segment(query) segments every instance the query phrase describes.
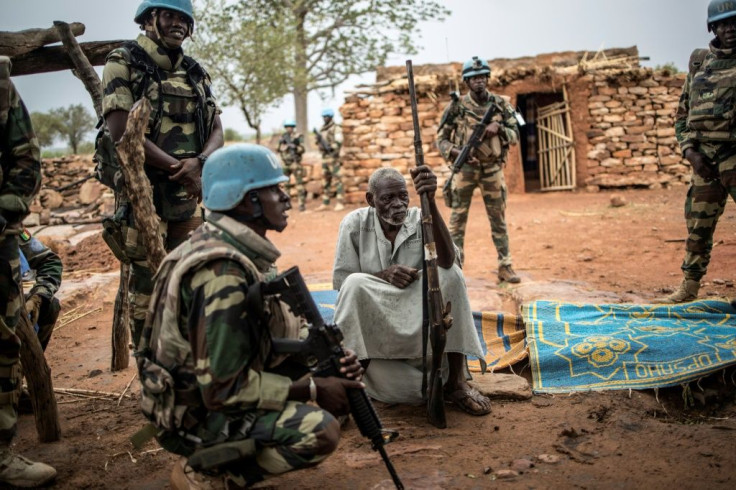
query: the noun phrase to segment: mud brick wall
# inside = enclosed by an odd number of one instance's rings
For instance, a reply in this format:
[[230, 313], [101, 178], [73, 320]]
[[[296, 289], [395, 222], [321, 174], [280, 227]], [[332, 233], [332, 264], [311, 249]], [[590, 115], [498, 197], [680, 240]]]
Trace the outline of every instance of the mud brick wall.
[[674, 118], [685, 77], [685, 73], [672, 76], [659, 72], [637, 81], [611, 81], [602, 76], [594, 76], [588, 106], [591, 127], [588, 133], [587, 176], [585, 183], [592, 190], [603, 187], [651, 187], [690, 182], [689, 164], [682, 158], [675, 136]]

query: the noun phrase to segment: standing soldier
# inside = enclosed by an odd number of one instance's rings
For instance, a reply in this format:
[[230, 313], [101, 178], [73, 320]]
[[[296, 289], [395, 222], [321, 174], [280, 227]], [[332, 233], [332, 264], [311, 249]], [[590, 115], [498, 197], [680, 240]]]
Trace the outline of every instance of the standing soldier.
[[697, 299], [701, 278], [706, 274], [713, 245], [713, 236], [719, 218], [722, 214], [728, 198], [736, 199], [736, 128], [733, 98], [733, 87], [736, 83], [736, 1], [714, 0], [708, 5], [707, 30], [716, 34], [708, 49], [696, 49], [691, 55], [689, 73], [684, 84], [675, 121], [676, 136], [683, 154], [692, 166], [692, 178], [685, 202], [685, 214], [688, 236], [684, 260], [681, 267], [684, 277], [678, 289], [670, 295], [657, 300], [666, 303], [681, 303]]
[[479, 122], [491, 105], [497, 110], [486, 129], [483, 142], [452, 179], [452, 209], [449, 226], [452, 238], [464, 257], [464, 238], [467, 219], [474, 189], [480, 187], [491, 227], [493, 243], [497, 251], [499, 267], [498, 280], [516, 284], [521, 280], [513, 270], [505, 214], [507, 190], [503, 173], [509, 146], [517, 143], [519, 136], [515, 112], [505, 100], [486, 89], [491, 69], [486, 61], [474, 57], [463, 65], [462, 77], [470, 92], [461, 98], [455, 97], [443, 114], [438, 131], [438, 146], [445, 160], [451, 165], [470, 137], [473, 126]]
[[10, 443], [16, 431], [17, 415], [16, 405], [19, 394], [19, 359], [21, 342], [15, 332], [20, 316], [23, 298], [21, 288], [19, 242], [18, 237], [22, 229], [21, 220], [28, 214], [30, 204], [39, 189], [41, 178], [40, 148], [32, 128], [30, 116], [10, 79], [10, 59], [1, 55], [0, 60], [0, 289], [0, 484], [16, 487], [34, 487], [46, 484], [55, 478], [57, 470], [43, 463], [33, 462], [11, 452]]
[[281, 157], [284, 164], [284, 174], [289, 180], [286, 181], [286, 191], [291, 197], [291, 175], [293, 175], [296, 182], [296, 186], [298, 197], [299, 211], [305, 211], [306, 191], [304, 185], [304, 169], [301, 162], [303, 154], [305, 150], [303, 144], [303, 136], [295, 130], [297, 123], [293, 120], [287, 120], [284, 124], [285, 131], [279, 141], [277, 150]]
[[344, 209], [344, 194], [340, 171], [341, 165], [339, 153], [342, 145], [342, 134], [341, 127], [333, 121], [334, 111], [328, 108], [322, 111], [322, 115], [324, 124], [317, 134], [315, 130], [318, 146], [322, 155], [322, 185], [323, 189], [322, 204], [315, 210], [320, 211], [327, 209], [330, 204], [331, 193], [335, 192], [337, 203], [334, 209], [336, 211], [340, 211]]
[[[135, 102], [143, 97], [149, 98], [153, 108], [144, 144], [146, 173], [151, 183], [155, 208], [161, 222], [159, 227], [167, 251], [172, 250], [187, 237], [188, 233], [202, 223], [201, 212], [197, 202], [201, 199], [201, 167], [210, 154], [223, 145], [223, 133], [217, 105], [210, 89], [210, 77], [197, 62], [183, 53], [181, 45], [192, 33], [194, 25], [191, 0], [144, 0], [138, 8], [134, 20], [145, 33], [108, 55], [103, 74], [103, 112], [112, 141], [118, 141], [124, 132], [129, 112]], [[150, 299], [153, 272], [148, 267], [145, 248], [136, 228], [131, 212], [123, 212], [122, 234], [124, 254], [131, 263], [129, 294], [131, 326], [133, 345], [137, 346]], [[104, 176], [111, 164], [103, 158], [98, 159], [98, 173]], [[115, 186], [117, 179], [108, 179], [107, 185]], [[118, 210], [127, 206], [126, 202], [118, 202]], [[127, 192], [141, 192], [141, 189], [128, 189]]]

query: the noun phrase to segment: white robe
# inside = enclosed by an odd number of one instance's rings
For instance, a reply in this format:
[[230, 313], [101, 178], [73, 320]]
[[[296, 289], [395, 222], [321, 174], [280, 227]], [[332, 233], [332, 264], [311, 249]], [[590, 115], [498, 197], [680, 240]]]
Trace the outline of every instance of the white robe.
[[[334, 319], [344, 334], [344, 345], [355, 351], [359, 359], [372, 359], [365, 381], [370, 395], [382, 401], [393, 403], [413, 403], [421, 401], [421, 373], [415, 366], [421, 366], [422, 348], [422, 278], [423, 248], [419, 208], [410, 208], [404, 224], [397, 235], [393, 246], [384, 234], [374, 208], [368, 207], [350, 212], [341, 222], [333, 270], [333, 287], [339, 290]], [[462, 271], [455, 263], [450, 269], [438, 268], [443, 301], [451, 303], [452, 327], [448, 330], [445, 351], [481, 357], [482, 349], [475, 329]], [[391, 264], [400, 264], [420, 269], [419, 278], [405, 289], [398, 288], [371, 274], [387, 269]], [[398, 364], [375, 360], [401, 360]]]

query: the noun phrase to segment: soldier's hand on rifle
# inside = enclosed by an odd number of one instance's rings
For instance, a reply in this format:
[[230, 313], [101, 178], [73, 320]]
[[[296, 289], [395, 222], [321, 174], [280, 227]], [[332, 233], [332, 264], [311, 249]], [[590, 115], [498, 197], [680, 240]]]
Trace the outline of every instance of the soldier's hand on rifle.
[[198, 158], [185, 158], [171, 166], [171, 170], [175, 172], [168, 178], [177, 182], [184, 186], [189, 196], [201, 199], [201, 164]]
[[322, 378], [313, 378], [317, 388], [317, 397], [316, 401], [319, 406], [330, 413], [334, 416], [347, 415], [350, 411], [350, 406], [346, 391], [348, 389], [364, 389], [365, 385], [361, 382], [354, 380], [332, 377]]
[[427, 165], [410, 169], [410, 173], [412, 177], [415, 189], [418, 194], [427, 193], [429, 198], [434, 198], [437, 187], [437, 179], [435, 175]]
[[[467, 164], [473, 165], [477, 165], [481, 162], [477, 159], [474, 154], [475, 152], [476, 151], [472, 150], [467, 160], [466, 161]], [[460, 149], [458, 148], [454, 148], [450, 150], [450, 156], [453, 162], [457, 159], [457, 157], [460, 153]]]
[[691, 165], [695, 173], [707, 181], [710, 181], [718, 178], [719, 174], [717, 167], [703, 154], [691, 148], [685, 151], [685, 157]]
[[346, 356], [340, 359], [340, 363], [344, 366], [340, 367], [340, 372], [348, 378], [360, 381], [364, 372], [363, 366], [359, 362], [356, 354], [351, 349], [344, 349]]
[[496, 121], [492, 121], [486, 128], [484, 134], [484, 138], [489, 138], [498, 134], [500, 134], [499, 133], [501, 129], [501, 125]]
[[401, 289], [405, 288], [412, 283], [418, 278], [418, 269], [398, 264], [394, 264], [375, 275], [380, 278]]

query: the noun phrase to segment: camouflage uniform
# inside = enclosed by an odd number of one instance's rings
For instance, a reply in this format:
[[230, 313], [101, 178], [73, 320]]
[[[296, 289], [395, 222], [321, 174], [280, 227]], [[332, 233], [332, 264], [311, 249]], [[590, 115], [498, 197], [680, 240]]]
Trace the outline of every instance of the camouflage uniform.
[[26, 299], [36, 294], [42, 298], [37, 324], [38, 328], [38, 339], [44, 351], [50, 339], [61, 308], [59, 300], [54, 296], [61, 284], [63, 268], [61, 260], [58, 255], [34, 237], [33, 237], [25, 228], [20, 235], [20, 250], [28, 263], [30, 269], [35, 275], [35, 283], [26, 296]]
[[[302, 155], [305, 150], [303, 144], [303, 135], [296, 132], [291, 133], [285, 132], [279, 140], [277, 151], [280, 155], [284, 163], [283, 168], [284, 174], [289, 180], [285, 185], [287, 194], [291, 195], [291, 176], [293, 173], [295, 179], [298, 198], [299, 209], [304, 211], [306, 198], [306, 192], [304, 184], [304, 180], [305, 172], [302, 163]], [[297, 148], [290, 149], [288, 144], [294, 144]]]
[[[156, 74], [151, 75], [130, 66], [131, 54], [127, 48], [119, 48], [109, 53], [103, 73], [103, 96], [102, 107], [104, 116], [115, 110], [130, 111], [135, 101], [135, 94], [140, 93], [142, 84], [145, 89], [142, 95], [149, 99], [153, 107], [146, 136], [162, 150], [177, 159], [191, 158], [199, 155], [212, 130], [215, 117], [219, 112], [210, 88], [210, 79], [205, 73], [199, 82], [194, 84], [190, 78], [193, 62], [181, 53], [174, 63], [165, 51], [145, 35], [140, 35], [136, 42], [157, 66]], [[151, 166], [146, 166], [146, 173], [152, 185], [154, 205], [161, 220], [160, 229], [167, 252], [172, 250], [186, 238], [187, 234], [201, 223], [201, 211], [195, 198], [188, 197], [185, 189], [180, 183], [169, 180], [169, 174]], [[125, 242], [125, 252], [131, 263], [129, 294], [131, 329], [134, 346], [138, 341], [150, 299], [153, 272], [148, 267], [145, 248], [136, 228], [131, 212], [123, 229], [123, 238]], [[200, 106], [205, 109], [203, 127], [199, 127], [196, 115]]]
[[322, 203], [325, 206], [329, 205], [332, 193], [335, 192], [337, 203], [343, 203], [344, 197], [344, 193], [340, 170], [341, 169], [340, 152], [342, 144], [342, 132], [340, 127], [332, 120], [327, 124], [323, 125], [319, 132], [326, 143], [331, 147], [333, 151], [329, 153], [322, 150], [322, 186], [323, 190]]
[[306, 327], [275, 299], [267, 300], [264, 309], [271, 314], [267, 327], [257, 318], [251, 318], [245, 301], [250, 285], [272, 277], [276, 273], [273, 263], [280, 254], [270, 242], [231, 218], [217, 212], [207, 212], [205, 224], [196, 230], [190, 238], [166, 257], [159, 270], [152, 298], [153, 302], [138, 351], [164, 366], [175, 376], [176, 406], [149, 408], [145, 394], [146, 382], [156, 383], [157, 379], [148, 375], [144, 364], [140, 374], [144, 389], [142, 407], [163, 422], [156, 425], [169, 427], [157, 436], [162, 446], [172, 452], [188, 456], [199, 447], [248, 439], [256, 440], [255, 453], [221, 469], [240, 479], [255, 482], [265, 474], [276, 474], [317, 464], [328, 456], [334, 448], [325, 443], [325, 430], [336, 430], [336, 420], [327, 412], [311, 405], [287, 400], [291, 378], [276, 372], [287, 372], [285, 367], [291, 359], [270, 352], [271, 337], [302, 338], [306, 336]]
[[475, 153], [475, 157], [481, 162], [477, 165], [465, 164], [453, 178], [452, 187], [452, 210], [448, 229], [454, 242], [463, 254], [465, 229], [474, 188], [480, 187], [491, 229], [493, 242], [497, 252], [499, 266], [510, 266], [512, 262], [509, 247], [509, 241], [505, 219], [505, 212], [507, 191], [503, 171], [509, 146], [518, 142], [519, 134], [513, 108], [500, 97], [488, 92], [488, 103], [482, 106], [477, 104], [468, 93], [457, 101], [453, 101], [445, 110], [438, 131], [438, 146], [443, 157], [452, 165], [450, 153], [453, 148], [461, 150], [471, 135], [473, 126], [481, 119], [491, 104], [495, 104], [499, 110], [491, 119], [502, 125], [499, 134], [501, 151], [498, 155], [489, 140], [484, 141]]
[[7, 227], [0, 234], [0, 451], [7, 448], [16, 430], [17, 413], [13, 403], [17, 398], [20, 341], [15, 332], [20, 316], [23, 298], [20, 286], [20, 265], [18, 235], [21, 230], [21, 221], [28, 213], [31, 202], [38, 191], [41, 179], [40, 149], [32, 127], [28, 112], [9, 78], [9, 61], [5, 58], [0, 60], [0, 215], [7, 223]]
[[717, 168], [720, 175], [715, 180], [707, 181], [694, 172], [685, 202], [685, 215], [688, 233], [685, 258], [681, 266], [686, 280], [699, 281], [706, 273], [713, 245], [713, 235], [719, 218], [722, 214], [729, 195], [736, 201], [736, 112], [733, 102], [734, 85], [736, 81], [736, 51], [718, 48], [711, 43], [709, 52], [698, 69], [691, 71], [686, 78], [676, 116], [675, 128], [677, 139], [684, 154], [687, 149], [693, 148], [707, 157]]

